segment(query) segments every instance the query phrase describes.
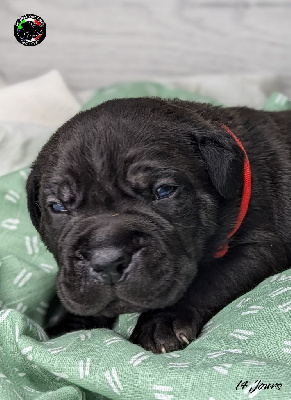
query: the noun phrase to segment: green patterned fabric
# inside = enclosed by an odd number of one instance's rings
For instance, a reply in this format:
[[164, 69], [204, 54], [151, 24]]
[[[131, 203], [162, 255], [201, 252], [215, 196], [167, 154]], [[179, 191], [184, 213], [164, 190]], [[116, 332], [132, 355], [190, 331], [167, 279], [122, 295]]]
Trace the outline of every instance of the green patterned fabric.
[[[0, 400], [36, 399], [41, 400], [71, 400], [132, 399], [188, 400], [279, 399], [291, 400], [291, 269], [268, 278], [253, 290], [233, 302], [212, 318], [204, 328], [201, 336], [184, 350], [166, 354], [155, 355], [128, 341], [137, 319], [137, 314], [121, 315], [113, 331], [104, 329], [74, 332], [50, 341], [41, 327], [48, 303], [54, 292], [54, 281], [57, 269], [54, 259], [42, 243], [30, 221], [26, 207], [25, 182], [29, 172], [27, 168], [0, 178], [0, 375]], [[268, 109], [277, 107], [279, 101], [281, 108], [291, 108], [291, 103], [286, 98], [283, 105], [282, 95], [276, 93], [267, 104]], [[125, 97], [119, 85], [111, 87], [111, 97]], [[138, 88], [136, 95], [150, 95], [147, 90], [142, 91], [143, 84], [136, 84]], [[101, 101], [97, 94], [86, 107], [91, 107]], [[165, 98], [170, 93], [163, 88]], [[263, 384], [275, 384], [267, 389]]]

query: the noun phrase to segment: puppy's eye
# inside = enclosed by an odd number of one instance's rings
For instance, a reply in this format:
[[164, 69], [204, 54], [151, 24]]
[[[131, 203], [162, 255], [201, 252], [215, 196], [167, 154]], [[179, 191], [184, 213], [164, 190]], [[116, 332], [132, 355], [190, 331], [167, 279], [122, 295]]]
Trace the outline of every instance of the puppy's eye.
[[62, 213], [67, 212], [67, 210], [62, 204], [58, 203], [52, 203], [51, 206], [52, 211], [54, 211], [56, 213]]
[[167, 198], [171, 196], [177, 188], [176, 186], [172, 186], [168, 185], [165, 184], [160, 186], [156, 189], [155, 198], [157, 200]]

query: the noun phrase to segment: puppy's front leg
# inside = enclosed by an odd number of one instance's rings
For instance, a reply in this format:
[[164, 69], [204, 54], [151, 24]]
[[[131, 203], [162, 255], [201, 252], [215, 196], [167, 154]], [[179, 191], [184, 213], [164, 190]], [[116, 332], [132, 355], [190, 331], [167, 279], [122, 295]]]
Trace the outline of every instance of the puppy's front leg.
[[152, 310], [141, 315], [131, 336], [131, 341], [155, 353], [169, 352], [182, 349], [197, 337], [203, 326], [211, 317], [228, 304], [243, 294], [250, 290], [267, 277], [289, 267], [286, 252], [283, 244], [277, 240], [262, 246], [251, 244], [242, 245], [230, 251], [221, 259], [214, 260], [210, 265], [202, 265], [196, 277], [184, 296], [173, 306], [163, 309]]

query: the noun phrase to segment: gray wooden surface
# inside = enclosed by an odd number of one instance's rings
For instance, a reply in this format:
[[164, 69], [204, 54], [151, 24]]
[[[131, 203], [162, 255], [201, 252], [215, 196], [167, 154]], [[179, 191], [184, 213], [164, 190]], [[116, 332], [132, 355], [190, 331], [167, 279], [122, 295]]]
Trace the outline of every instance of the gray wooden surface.
[[[52, 68], [58, 68], [73, 91], [90, 89], [116, 81], [126, 81], [156, 77], [168, 77], [212, 73], [272, 72], [284, 76], [284, 92], [291, 95], [291, 0], [107, 0], [52, 0], [48, 1], [30, 0], [0, 0], [0, 74], [8, 83], [12, 83], [37, 76]], [[34, 13], [44, 18], [47, 24], [47, 36], [43, 43], [35, 47], [24, 47], [16, 41], [13, 35], [13, 26], [17, 18], [26, 13]]]

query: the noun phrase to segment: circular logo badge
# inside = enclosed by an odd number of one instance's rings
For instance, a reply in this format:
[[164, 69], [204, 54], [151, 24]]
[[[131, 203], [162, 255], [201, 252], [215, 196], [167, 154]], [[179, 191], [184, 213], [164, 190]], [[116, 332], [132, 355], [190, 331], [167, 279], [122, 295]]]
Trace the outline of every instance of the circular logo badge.
[[37, 15], [31, 14], [27, 14], [20, 17], [16, 22], [14, 26], [14, 36], [18, 42], [25, 46], [36, 46], [44, 40], [46, 36], [46, 25], [43, 19]]

